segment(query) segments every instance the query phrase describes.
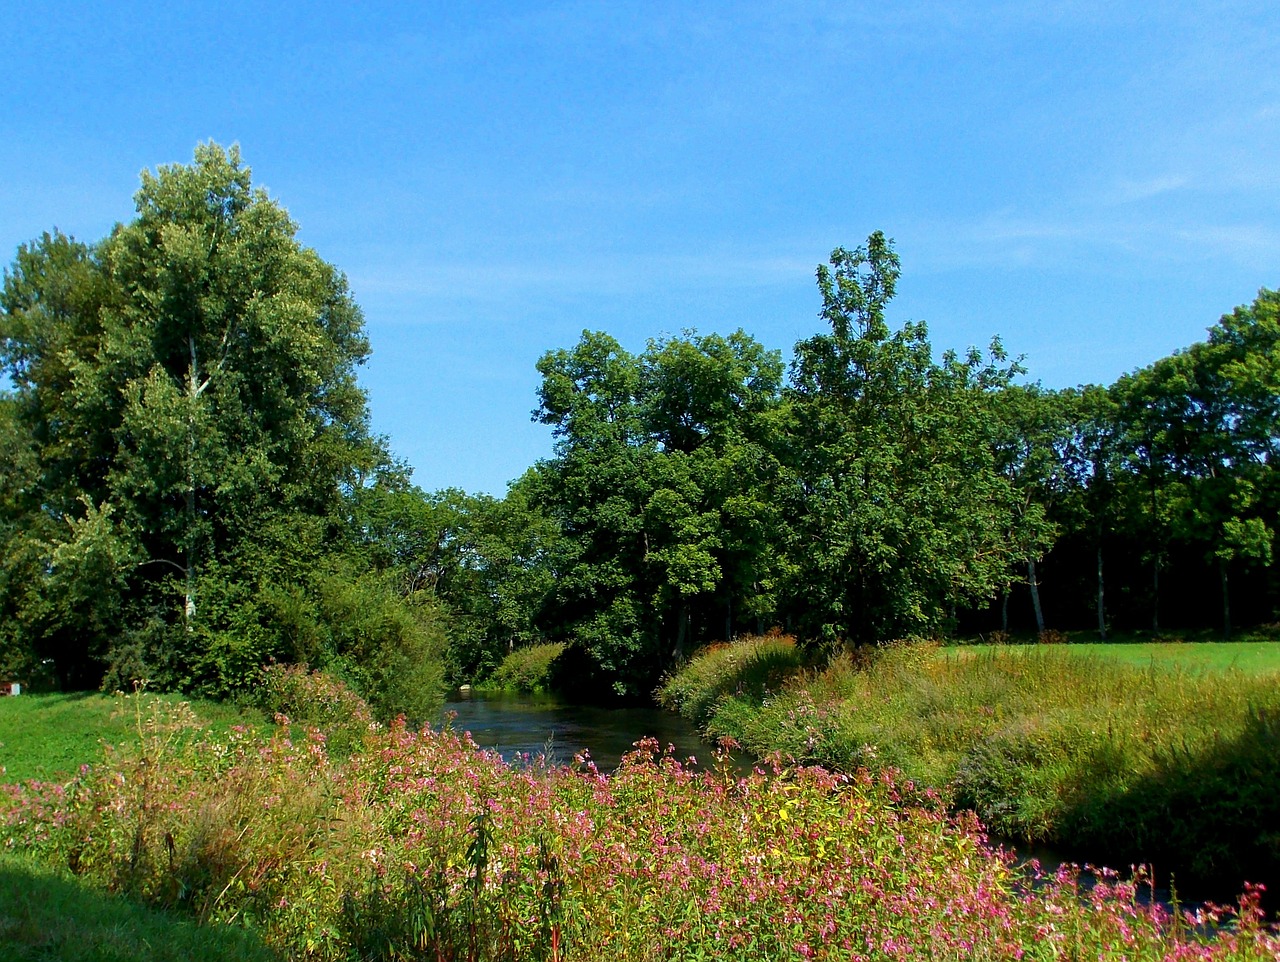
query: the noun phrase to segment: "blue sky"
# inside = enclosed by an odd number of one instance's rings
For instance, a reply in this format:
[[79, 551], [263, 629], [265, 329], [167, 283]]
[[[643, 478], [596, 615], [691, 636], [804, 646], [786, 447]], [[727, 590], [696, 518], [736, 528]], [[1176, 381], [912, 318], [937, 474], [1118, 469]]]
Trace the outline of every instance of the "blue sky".
[[575, 343], [583, 328], [608, 330], [633, 350], [660, 333], [744, 330], [783, 351], [820, 328], [814, 268], [836, 245], [855, 246], [876, 228], [895, 238], [904, 273], [890, 319], [926, 319], [936, 348], [984, 345], [996, 333], [1046, 386], [1109, 381], [1195, 340], [1225, 311], [1280, 283], [1280, 11], [1274, 2], [805, 3], [615, 3], [321, 4], [8, 4], [0, 52], [6, 78], [0, 92], [0, 249], [7, 264], [19, 244], [54, 226], [89, 241], [130, 217], [140, 169], [189, 160], [197, 141], [239, 142], [256, 179], [294, 215], [303, 241], [348, 273], [375, 351], [363, 373], [375, 424], [428, 490], [449, 486], [494, 493], [552, 448], [548, 428], [531, 423], [540, 354]]

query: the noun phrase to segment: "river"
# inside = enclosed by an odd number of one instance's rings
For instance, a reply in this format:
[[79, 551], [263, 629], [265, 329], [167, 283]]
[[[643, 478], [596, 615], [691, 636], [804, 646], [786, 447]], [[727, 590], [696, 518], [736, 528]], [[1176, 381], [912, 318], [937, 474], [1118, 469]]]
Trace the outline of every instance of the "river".
[[[638, 707], [609, 708], [571, 704], [550, 695], [470, 692], [456, 692], [444, 705], [444, 716], [458, 732], [467, 731], [480, 748], [497, 751], [508, 761], [519, 762], [525, 755], [532, 759], [544, 753], [553, 764], [572, 763], [576, 755], [586, 750], [601, 771], [612, 771], [637, 740], [653, 736], [664, 750], [672, 745], [679, 760], [693, 757], [704, 766], [713, 762], [713, 747], [701, 739], [695, 729], [677, 714], [656, 708]], [[744, 773], [749, 769], [749, 760], [739, 760], [735, 767]]]

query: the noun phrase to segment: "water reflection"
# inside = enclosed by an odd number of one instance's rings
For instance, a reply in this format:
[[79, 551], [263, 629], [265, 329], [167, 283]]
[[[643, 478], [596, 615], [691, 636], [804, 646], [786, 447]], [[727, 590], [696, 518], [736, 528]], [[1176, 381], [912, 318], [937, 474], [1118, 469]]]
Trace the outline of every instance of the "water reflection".
[[[481, 748], [497, 751], [509, 762], [545, 754], [553, 764], [573, 764], [574, 756], [587, 750], [601, 771], [612, 771], [639, 738], [654, 737], [663, 749], [672, 744], [679, 761], [693, 756], [702, 767], [714, 764], [714, 747], [700, 739], [696, 731], [678, 715], [655, 708], [636, 707], [614, 708], [569, 704], [553, 696], [509, 693], [456, 692], [444, 705], [444, 718], [451, 716], [454, 731], [467, 731]], [[744, 757], [735, 761], [735, 770], [744, 774], [750, 770], [750, 760]]]

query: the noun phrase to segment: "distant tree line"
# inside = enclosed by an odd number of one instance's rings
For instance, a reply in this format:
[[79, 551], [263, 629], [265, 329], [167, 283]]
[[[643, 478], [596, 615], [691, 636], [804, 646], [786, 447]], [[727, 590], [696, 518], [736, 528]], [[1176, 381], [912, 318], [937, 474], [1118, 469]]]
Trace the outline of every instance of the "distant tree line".
[[0, 361], [11, 385], [0, 397], [0, 673], [52, 666], [63, 685], [113, 684], [143, 674], [167, 686], [221, 694], [247, 687], [268, 660], [303, 662], [344, 675], [386, 710], [426, 709], [446, 675], [455, 681], [483, 678], [515, 646], [563, 640], [562, 678], [595, 693], [647, 694], [659, 676], [700, 645], [778, 626], [819, 647], [1006, 629], [1220, 627], [1277, 620], [1280, 589], [1272, 554], [1280, 501], [1280, 294], [1267, 290], [1211, 327], [1208, 339], [1104, 386], [1053, 391], [1027, 382], [1001, 347], [935, 355], [924, 323], [887, 321], [901, 266], [890, 241], [877, 232], [856, 250], [837, 249], [817, 274], [825, 329], [796, 345], [791, 365], [745, 333], [662, 336], [635, 354], [601, 331], [543, 356], [535, 419], [553, 429], [555, 456], [532, 467], [500, 498], [418, 490], [370, 428], [355, 370], [368, 353], [360, 316], [340, 274], [298, 243], [286, 212], [251, 185], [237, 152], [201, 146], [193, 163], [144, 175], [136, 219], [93, 246], [53, 233], [20, 248], [0, 295]]
[[744, 333], [663, 337], [633, 355], [606, 333], [586, 331], [576, 346], [543, 356], [536, 419], [553, 427], [557, 452], [513, 484], [505, 502], [455, 494], [431, 499], [452, 518], [437, 543], [452, 573], [440, 582], [441, 598], [469, 619], [465, 642], [454, 647], [454, 672], [481, 676], [511, 647], [542, 639], [570, 643], [561, 667], [566, 679], [638, 694], [700, 644], [779, 626], [820, 647], [1012, 630], [1165, 630], [1277, 621], [1280, 595], [1272, 548], [1280, 505], [1280, 294], [1266, 290], [1212, 326], [1208, 338], [1106, 386], [1051, 390], [1029, 382], [996, 340], [986, 352], [934, 354], [924, 323], [891, 327], [884, 316], [900, 272], [891, 243], [878, 233], [856, 250], [836, 250], [817, 276], [827, 330], [797, 344], [791, 365]]

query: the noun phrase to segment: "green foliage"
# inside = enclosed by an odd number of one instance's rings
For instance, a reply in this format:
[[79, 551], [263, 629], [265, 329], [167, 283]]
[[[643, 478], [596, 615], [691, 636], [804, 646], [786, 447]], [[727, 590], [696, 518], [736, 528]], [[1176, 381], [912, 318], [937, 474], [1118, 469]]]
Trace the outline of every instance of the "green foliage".
[[[537, 419], [554, 427], [558, 453], [523, 481], [529, 500], [559, 531], [538, 565], [555, 574], [529, 609], [547, 636], [571, 642], [577, 672], [631, 692], [700, 645], [784, 623], [806, 644], [883, 643], [897, 638], [942, 637], [999, 597], [1003, 630], [1007, 630], [1010, 593], [1030, 593], [1038, 631], [1068, 627], [1062, 612], [1093, 610], [1098, 635], [1106, 637], [1114, 609], [1130, 620], [1149, 592], [1139, 566], [1152, 563], [1150, 594], [1158, 595], [1160, 570], [1179, 546], [1200, 545], [1203, 558], [1219, 567], [1226, 621], [1228, 572], [1271, 569], [1274, 511], [1280, 506], [1275, 363], [1277, 297], [1264, 290], [1255, 304], [1223, 319], [1208, 340], [1106, 388], [1050, 391], [1014, 381], [1022, 371], [995, 340], [986, 356], [977, 350], [935, 358], [924, 323], [891, 326], [886, 315], [901, 269], [891, 242], [878, 232], [856, 250], [837, 249], [817, 277], [829, 331], [801, 341], [784, 390], [778, 358], [743, 334], [677, 337], [654, 341], [634, 355], [605, 333], [586, 332], [576, 347], [543, 356]], [[1250, 618], [1265, 617], [1265, 600], [1250, 598]], [[1041, 598], [1042, 576], [1054, 589]]]
[[804, 667], [806, 661], [791, 637], [778, 635], [742, 637], [728, 644], [713, 645], [701, 651], [683, 667], [663, 682], [657, 693], [659, 703], [701, 726], [707, 724], [726, 698], [738, 696], [761, 703]]
[[1280, 816], [1280, 768], [1274, 763], [1275, 715], [1280, 709], [1275, 668], [1251, 675], [1230, 667], [1201, 672], [1152, 661], [1136, 666], [1066, 645], [943, 650], [927, 646], [894, 646], [860, 662], [842, 655], [821, 672], [795, 677], [779, 692], [741, 691], [713, 697], [722, 651], [701, 656], [666, 683], [662, 697], [716, 736], [731, 736], [757, 755], [774, 751], [844, 770], [891, 765], [925, 785], [952, 793], [956, 807], [974, 809], [992, 831], [1008, 837], [1062, 845], [1086, 857], [1155, 862], [1160, 872], [1176, 871], [1183, 888], [1212, 886], [1215, 896], [1246, 879], [1270, 882], [1280, 877], [1280, 858], [1268, 832]]
[[1118, 401], [1130, 466], [1145, 496], [1137, 500], [1139, 522], [1150, 531], [1147, 539], [1157, 563], [1172, 542], [1196, 545], [1219, 570], [1222, 593], [1222, 627], [1227, 636], [1232, 632], [1228, 571], [1233, 567], [1271, 566], [1275, 507], [1267, 496], [1276, 486], [1276, 465], [1280, 452], [1280, 293], [1263, 289], [1251, 306], [1238, 308], [1210, 329], [1208, 338], [1121, 379], [1112, 390]]
[[359, 747], [375, 720], [370, 706], [358, 695], [339, 680], [323, 672], [311, 671], [300, 665], [271, 665], [262, 671], [260, 683], [254, 693], [253, 704], [262, 711], [268, 721], [294, 722], [318, 729], [324, 734], [330, 751], [339, 757]]
[[558, 456], [529, 478], [531, 496], [558, 524], [564, 538], [551, 562], [558, 575], [542, 620], [584, 655], [591, 670], [621, 693], [639, 694], [650, 688], [661, 670], [700, 640], [731, 635], [734, 618], [772, 618], [778, 577], [777, 513], [765, 485], [778, 468], [769, 447], [782, 370], [780, 357], [741, 332], [726, 336], [693, 334], [652, 341], [640, 356], [630, 354], [606, 334], [586, 332], [575, 349], [547, 353], [537, 365], [543, 377], [537, 418], [555, 429]]
[[[378, 575], [384, 569], [352, 532], [353, 501], [368, 487], [395, 486], [402, 472], [368, 430], [368, 412], [355, 372], [369, 352], [360, 314], [340, 273], [299, 242], [287, 212], [252, 183], [238, 150], [198, 146], [193, 163], [143, 172], [134, 218], [91, 246], [55, 233], [21, 247], [0, 293], [0, 365], [14, 387], [0, 405], [0, 444], [11, 457], [0, 498], [0, 545], [7, 573], [0, 586], [0, 663], [24, 673], [51, 659], [64, 686], [81, 687], [145, 676], [157, 685], [220, 696], [243, 691], [271, 659], [327, 662], [335, 658], [384, 713], [429, 711], [440, 681], [435, 609], [414, 599], [412, 586], [394, 596]], [[336, 569], [375, 570], [344, 593], [333, 584]], [[352, 617], [349, 627], [329, 620]]]
[[538, 621], [556, 578], [549, 559], [555, 555], [560, 535], [558, 526], [530, 497], [532, 473], [512, 484], [504, 499], [470, 495], [454, 488], [430, 494], [404, 484], [379, 484], [356, 491], [353, 502], [355, 552], [377, 569], [394, 574], [402, 592], [435, 597], [447, 613], [448, 673], [453, 684], [470, 682], [491, 672], [511, 646], [541, 643], [544, 634]]
[[872, 642], [941, 632], [953, 607], [991, 597], [1008, 581], [1010, 564], [1024, 553], [1009, 533], [1020, 526], [1037, 542], [1040, 522], [1016, 516], [1021, 499], [995, 454], [1002, 427], [994, 402], [1019, 369], [1008, 365], [998, 341], [992, 344], [990, 362], [973, 349], [963, 358], [951, 352], [935, 362], [924, 323], [910, 322], [891, 332], [883, 314], [899, 277], [899, 261], [890, 241], [877, 232], [860, 249], [833, 251], [830, 267], [819, 267], [818, 282], [830, 331], [797, 344], [785, 458], [791, 475], [784, 491], [789, 555], [795, 566], [796, 617], [808, 638]]
[[550, 690], [555, 662], [568, 646], [563, 643], [546, 643], [516, 649], [509, 653], [485, 681], [483, 687], [490, 689], [527, 692], [538, 692]]
[[1012, 595], [1030, 594], [1040, 633], [1092, 608], [1100, 638], [1147, 607], [1158, 629], [1162, 574], [1179, 578], [1169, 594], [1199, 595], [1208, 568], [1217, 568], [1224, 632], [1232, 629], [1231, 585], [1247, 622], [1280, 618], [1273, 531], [1280, 508], [1280, 294], [1270, 291], [1218, 321], [1205, 340], [1104, 387], [1057, 391], [1015, 382], [1022, 369], [1000, 347], [936, 356], [922, 321], [891, 325], [887, 312], [901, 272], [892, 242], [879, 232], [817, 269], [825, 330], [798, 343], [787, 383], [781, 357], [744, 333], [657, 337], [635, 354], [601, 331], [541, 357], [536, 420], [553, 428], [557, 450], [497, 498], [418, 490], [371, 431], [355, 372], [368, 354], [360, 313], [340, 272], [299, 243], [288, 213], [253, 183], [237, 149], [200, 145], [192, 163], [144, 172], [133, 218], [93, 245], [54, 232], [20, 247], [0, 289], [0, 366], [10, 387], [0, 394], [0, 673], [32, 680], [53, 671], [61, 687], [126, 686], [131, 679], [213, 696], [245, 691], [266, 662], [297, 662], [338, 672], [369, 698], [379, 715], [429, 715], [440, 681], [471, 682], [491, 674], [509, 651], [552, 642], [570, 646], [558, 667], [590, 690], [642, 696], [693, 649], [779, 624], [814, 648], [944, 636], [992, 613], [983, 610], [999, 597], [1004, 632]]
[[349, 682], [368, 701], [377, 717], [386, 721], [402, 713], [418, 724], [432, 719], [441, 705], [444, 685], [444, 658], [447, 640], [439, 607], [430, 596], [419, 594], [404, 598], [395, 589], [394, 581], [386, 574], [366, 573], [351, 577], [342, 572], [323, 578], [320, 585], [319, 622], [327, 627], [329, 651], [316, 663]]

